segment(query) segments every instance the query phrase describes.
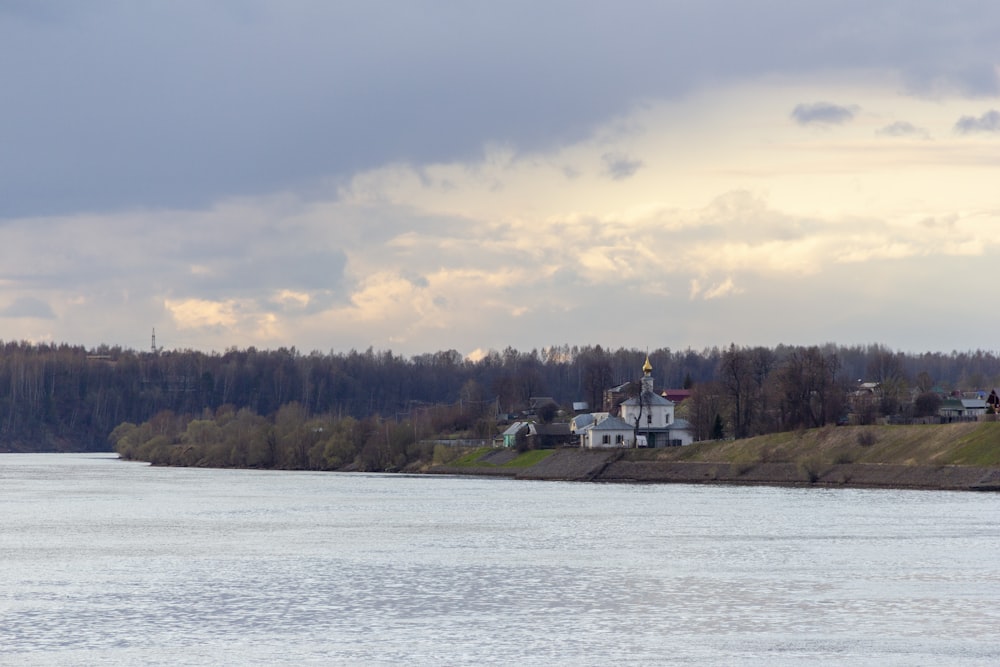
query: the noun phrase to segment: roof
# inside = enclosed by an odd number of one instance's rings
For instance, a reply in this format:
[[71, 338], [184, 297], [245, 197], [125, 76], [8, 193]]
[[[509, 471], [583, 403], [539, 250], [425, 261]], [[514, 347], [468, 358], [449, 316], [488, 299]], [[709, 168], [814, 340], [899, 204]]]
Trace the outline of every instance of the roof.
[[558, 406], [558, 403], [551, 397], [529, 397], [529, 407], [532, 409], [536, 409], [543, 406], [551, 404]]
[[[645, 391], [641, 393], [642, 405], [647, 406], [669, 406], [674, 405], [674, 403], [654, 392]], [[639, 405], [640, 401], [639, 397], [634, 397], [622, 402], [622, 405], [629, 406]]]
[[950, 411], [979, 410], [984, 410], [988, 407], [986, 401], [979, 399], [969, 399], [947, 398], [942, 401], [942, 403], [939, 410]]
[[518, 432], [526, 426], [526, 423], [518, 421], [510, 425], [510, 426], [501, 434], [505, 436], [510, 435], [517, 435]]
[[615, 416], [610, 416], [598, 422], [587, 426], [586, 429], [590, 430], [605, 431], [603, 430], [614, 431], [632, 431], [634, 427], [627, 422], [620, 418]]
[[529, 425], [529, 435], [536, 435], [567, 436], [571, 434], [569, 424], [565, 422], [559, 422], [555, 423], [543, 424], [533, 423]]
[[597, 420], [593, 412], [574, 416], [570, 423], [571, 425], [571, 430], [581, 430], [595, 421]]

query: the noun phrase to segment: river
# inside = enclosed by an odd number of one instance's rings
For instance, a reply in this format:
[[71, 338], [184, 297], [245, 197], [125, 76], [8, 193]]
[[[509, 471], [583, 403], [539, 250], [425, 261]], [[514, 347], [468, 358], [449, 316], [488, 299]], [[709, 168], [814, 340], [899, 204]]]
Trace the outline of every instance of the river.
[[100, 454], [0, 454], [0, 665], [293, 665], [701, 665], [912, 665], [1000, 665], [1000, 495], [960, 492], [671, 485], [607, 485], [457, 477], [157, 468]]

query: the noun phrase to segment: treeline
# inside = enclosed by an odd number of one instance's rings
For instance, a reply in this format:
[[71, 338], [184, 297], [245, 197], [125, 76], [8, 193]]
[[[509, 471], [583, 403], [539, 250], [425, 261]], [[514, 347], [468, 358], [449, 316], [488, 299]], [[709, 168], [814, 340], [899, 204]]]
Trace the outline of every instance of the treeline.
[[383, 419], [375, 415], [360, 420], [349, 416], [337, 418], [329, 414], [313, 416], [298, 402], [281, 406], [274, 415], [263, 417], [248, 409], [226, 405], [213, 412], [207, 410], [197, 419], [167, 411], [158, 413], [142, 424], [122, 423], [108, 437], [118, 454], [125, 459], [148, 461], [155, 465], [313, 470], [345, 470], [376, 471], [401, 470], [416, 462], [445, 463], [459, 451], [449, 445], [420, 440], [434, 432], [455, 429], [459, 410], [445, 406], [428, 411], [424, 424]]
[[[534, 396], [551, 396], [563, 406], [580, 400], [599, 410], [605, 388], [636, 379], [647, 353], [642, 350], [563, 345], [523, 352], [508, 348], [471, 361], [454, 350], [404, 357], [385, 351], [313, 352], [304, 354], [291, 347], [274, 350], [232, 349], [219, 353], [184, 351], [141, 352], [107, 345], [93, 350], [67, 344], [0, 343], [0, 451], [107, 450], [109, 433], [122, 423], [142, 424], [161, 412], [198, 417], [229, 405], [237, 416], [242, 411], [272, 419], [284, 405], [295, 404], [307, 416], [339, 421], [349, 417], [360, 422], [376, 416], [384, 423], [418, 423], [430, 406], [459, 405], [459, 427], [477, 430], [477, 411], [491, 407], [494, 413], [516, 413]], [[829, 421], [844, 411], [845, 393], [860, 380], [878, 382], [883, 390], [875, 409], [886, 415], [909, 405], [914, 391], [988, 388], [1000, 383], [1000, 357], [990, 351], [906, 354], [878, 345], [848, 347], [831, 345], [816, 347], [736, 347], [675, 351], [663, 347], [649, 352], [657, 387], [694, 388], [689, 416], [696, 426], [710, 431], [720, 415], [728, 433], [737, 437]]]

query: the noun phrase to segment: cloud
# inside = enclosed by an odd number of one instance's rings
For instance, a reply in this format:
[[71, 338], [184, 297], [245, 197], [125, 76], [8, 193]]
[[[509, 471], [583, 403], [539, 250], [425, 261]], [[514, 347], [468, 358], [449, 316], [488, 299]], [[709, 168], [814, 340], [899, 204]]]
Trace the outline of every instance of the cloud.
[[694, 300], [699, 298], [705, 300], [712, 300], [731, 295], [736, 295], [740, 294], [744, 291], [735, 285], [732, 277], [728, 277], [720, 282], [707, 288], [702, 286], [701, 281], [697, 277], [690, 281], [689, 299]]
[[55, 319], [55, 315], [49, 304], [39, 299], [32, 297], [17, 297], [9, 304], [0, 310], [0, 317], [7, 318], [24, 318], [47, 319]]
[[605, 167], [606, 173], [614, 180], [625, 180], [632, 176], [643, 166], [643, 162], [637, 159], [633, 159], [626, 155], [618, 153], [605, 153], [602, 157]]
[[[716, 345], [732, 321], [746, 322], [738, 340], [819, 330], [830, 303], [847, 302], [870, 318], [842, 318], [847, 335], [873, 331], [870, 319], [911, 298], [907, 275], [921, 266], [939, 278], [998, 257], [998, 242], [988, 233], [1000, 223], [993, 190], [990, 139], [944, 133], [935, 142], [882, 140], [924, 128], [949, 128], [969, 103], [953, 99], [921, 100], [900, 95], [882, 79], [866, 85], [771, 79], [702, 91], [674, 101], [648, 101], [576, 138], [535, 149], [488, 141], [476, 151], [447, 160], [393, 160], [314, 182], [253, 196], [220, 198], [203, 207], [148, 207], [0, 220], [0, 305], [29, 293], [59, 315], [50, 322], [7, 320], [7, 336], [36, 337], [42, 324], [58, 338], [92, 344], [111, 342], [145, 348], [153, 325], [160, 345], [222, 350], [232, 346], [294, 345], [302, 349], [390, 348], [408, 354], [451, 348], [467, 351], [568, 342], [631, 345], [650, 332], [670, 331], [671, 345]], [[805, 132], [787, 116], [798, 101], [824, 98], [856, 100], [867, 112], [834, 132]], [[777, 303], [788, 309], [790, 318], [759, 318]]]
[[954, 130], [960, 134], [991, 133], [1000, 132], [1000, 111], [994, 110], [989, 110], [978, 117], [970, 116], [963, 116], [955, 123]]
[[799, 104], [793, 109], [791, 116], [798, 124], [803, 125], [823, 124], [828, 125], [839, 125], [852, 121], [858, 110], [858, 106], [843, 106], [825, 102], [818, 102], [810, 104]]
[[241, 307], [237, 301], [232, 299], [220, 302], [201, 299], [190, 298], [181, 300], [166, 300], [164, 304], [166, 309], [171, 313], [179, 328], [192, 328], [213, 327], [230, 328], [234, 326], [240, 321], [239, 314]]
[[0, 106], [4, 150], [0, 154], [0, 182], [5, 183], [0, 219], [104, 210], [203, 208], [223, 199], [310, 186], [395, 162], [427, 163], [466, 160], [492, 141], [523, 151], [543, 151], [585, 138], [593, 128], [649, 101], [678, 100], [705, 88], [774, 76], [819, 81], [840, 77], [855, 81], [874, 72], [900, 78], [906, 90], [922, 94], [997, 94], [995, 31], [1000, 5], [960, 0], [875, 4], [861, 0], [815, 3], [709, 0], [696, 3], [599, 3], [581, 12], [564, 0], [542, 5], [524, 0], [471, 6], [464, 2], [400, 7], [388, 2], [212, 3], [30, 2], [0, 2], [0, 72], [7, 102]]
[[910, 137], [929, 138], [929, 134], [925, 128], [918, 127], [907, 121], [896, 121], [877, 130], [876, 134], [881, 136], [896, 137]]

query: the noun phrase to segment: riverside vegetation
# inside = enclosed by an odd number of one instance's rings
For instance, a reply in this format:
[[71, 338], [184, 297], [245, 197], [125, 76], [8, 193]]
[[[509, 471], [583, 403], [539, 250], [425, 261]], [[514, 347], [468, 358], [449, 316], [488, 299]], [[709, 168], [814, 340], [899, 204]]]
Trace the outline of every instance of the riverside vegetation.
[[[598, 346], [556, 346], [524, 353], [508, 348], [471, 361], [453, 350], [404, 358], [389, 352], [301, 353], [293, 348], [263, 351], [252, 348], [208, 354], [194, 351], [137, 351], [105, 346], [93, 349], [67, 345], [0, 342], [0, 451], [77, 451], [117, 449], [123, 456], [162, 464], [332, 470], [397, 470], [444, 465], [462, 452], [440, 442], [449, 438], [488, 440], [502, 427], [501, 415], [523, 411], [532, 396], [552, 396], [568, 415], [571, 401], [584, 400], [599, 410], [605, 389], [633, 379], [648, 353], [633, 349], [606, 350]], [[691, 422], [696, 440], [739, 443], [739, 456], [751, 458], [756, 436], [810, 440], [810, 433], [827, 433], [847, 412], [868, 430], [858, 437], [886, 441], [871, 430], [887, 418], [900, 423], [935, 414], [943, 394], [960, 389], [989, 389], [1000, 383], [1000, 357], [990, 351], [906, 354], [880, 346], [827, 346], [736, 347], [675, 351], [664, 347], [648, 352], [661, 387], [684, 387], [692, 392], [676, 413]], [[859, 378], [878, 385], [879, 393], [851, 403]], [[655, 456], [694, 456], [723, 445], [706, 443], [678, 454], [655, 452]], [[757, 458], [782, 457], [789, 447], [773, 444]], [[631, 452], [628, 457], [654, 456], [646, 452]], [[840, 450], [841, 458], [861, 455]]]
[[513, 476], [522, 478], [615, 481], [741, 482], [756, 483], [996, 489], [1000, 487], [1000, 422], [970, 422], [941, 425], [911, 425], [832, 426], [732, 440], [702, 441], [687, 447], [629, 450], [527, 450], [461, 447], [417, 440], [410, 426], [376, 421], [308, 419], [300, 405], [280, 409], [274, 420], [231, 409], [186, 422], [175, 415], [163, 414], [141, 425], [123, 424], [112, 433], [116, 451], [124, 458], [144, 460], [159, 465], [280, 468], [351, 471], [391, 471]]

